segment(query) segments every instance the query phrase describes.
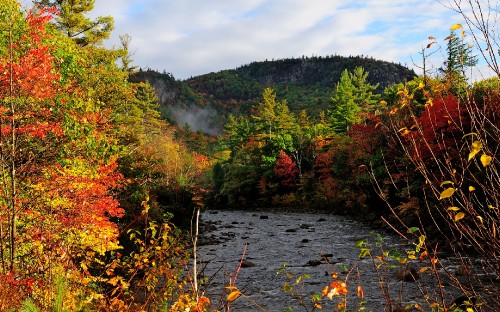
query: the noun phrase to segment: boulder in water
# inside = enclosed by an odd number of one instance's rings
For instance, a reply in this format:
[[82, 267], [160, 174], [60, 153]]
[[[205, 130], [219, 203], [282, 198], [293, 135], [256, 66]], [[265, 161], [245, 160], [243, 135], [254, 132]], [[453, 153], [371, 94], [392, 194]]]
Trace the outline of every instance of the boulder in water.
[[241, 263], [241, 267], [244, 268], [253, 267], [256, 265], [252, 262], [247, 260], [243, 260]]
[[394, 277], [400, 281], [413, 282], [420, 278], [419, 274], [418, 273], [414, 268], [410, 267], [406, 267], [394, 273]]

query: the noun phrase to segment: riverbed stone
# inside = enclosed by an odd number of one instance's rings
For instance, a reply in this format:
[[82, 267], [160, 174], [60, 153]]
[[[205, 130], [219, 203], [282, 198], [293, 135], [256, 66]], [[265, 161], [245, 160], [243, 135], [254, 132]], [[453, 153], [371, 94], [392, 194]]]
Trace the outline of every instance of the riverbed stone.
[[399, 270], [394, 273], [394, 277], [398, 280], [408, 282], [413, 282], [420, 278], [420, 277], [416, 269], [412, 267], [407, 266]]
[[455, 271], [455, 275], [458, 276], [466, 276], [470, 275], [470, 271], [467, 266], [463, 265], [460, 265]]
[[317, 266], [323, 263], [321, 262], [323, 261], [317, 260], [310, 260], [307, 262], [307, 266]]
[[241, 263], [241, 267], [243, 268], [254, 267], [255, 265], [256, 264], [248, 260], [243, 260]]

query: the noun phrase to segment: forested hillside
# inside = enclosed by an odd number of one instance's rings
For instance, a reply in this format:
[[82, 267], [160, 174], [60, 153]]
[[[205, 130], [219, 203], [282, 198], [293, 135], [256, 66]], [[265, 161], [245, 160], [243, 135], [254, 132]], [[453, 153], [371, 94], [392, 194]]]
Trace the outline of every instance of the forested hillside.
[[233, 69], [198, 76], [182, 81], [178, 81], [170, 75], [165, 73], [161, 74], [153, 70], [139, 71], [132, 76], [133, 81], [148, 81], [155, 89], [160, 99], [161, 108], [167, 117], [177, 120], [180, 126], [187, 122], [191, 124], [192, 129], [205, 131], [212, 134], [219, 133], [229, 114], [236, 115], [247, 114], [259, 103], [259, 98], [266, 87], [272, 87], [280, 98], [287, 100], [291, 111], [297, 112], [303, 109], [307, 110], [310, 115], [317, 117], [319, 113], [327, 108], [334, 88], [344, 70], [352, 71], [357, 67], [363, 67], [368, 73], [367, 82], [377, 86], [375, 92], [380, 93], [388, 86], [402, 82], [410, 81], [415, 77], [415, 73], [404, 66], [371, 58], [359, 56], [354, 57], [332, 56], [324, 57], [306, 57], [256, 62]]

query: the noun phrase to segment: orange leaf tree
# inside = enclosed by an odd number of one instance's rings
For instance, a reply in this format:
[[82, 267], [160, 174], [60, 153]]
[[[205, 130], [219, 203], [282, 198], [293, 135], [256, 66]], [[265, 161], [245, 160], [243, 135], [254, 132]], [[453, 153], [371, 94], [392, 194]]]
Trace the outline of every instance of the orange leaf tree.
[[[82, 77], [84, 73], [82, 53], [72, 41], [51, 30], [48, 23], [55, 12], [43, 10], [23, 14], [16, 1], [8, 0], [0, 4], [0, 131], [0, 275], [13, 275], [15, 280], [32, 280], [36, 283], [49, 282], [54, 274], [61, 274], [60, 270], [81, 278], [73, 280], [84, 284], [90, 281], [82, 278], [90, 275], [88, 268], [105, 252], [119, 248], [117, 241], [118, 230], [116, 224], [110, 221], [110, 217], [120, 217], [123, 213], [112, 191], [120, 186], [121, 176], [116, 170], [113, 143], [106, 132], [110, 127], [106, 111], [89, 95], [92, 89], [84, 89], [85, 85], [75, 83], [77, 77]], [[41, 294], [32, 294], [33, 298], [42, 300], [43, 288], [37, 287]], [[30, 292], [34, 289], [21, 285], [24, 291]]]

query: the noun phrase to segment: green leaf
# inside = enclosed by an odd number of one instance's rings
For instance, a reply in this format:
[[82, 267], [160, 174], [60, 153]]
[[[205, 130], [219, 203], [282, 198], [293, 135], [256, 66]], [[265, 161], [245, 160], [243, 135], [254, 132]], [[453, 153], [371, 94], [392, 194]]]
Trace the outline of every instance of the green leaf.
[[420, 230], [419, 229], [418, 227], [412, 227], [408, 229], [407, 232], [408, 233], [414, 233]]
[[356, 248], [360, 248], [364, 246], [366, 244], [364, 240], [360, 240], [356, 242], [355, 246]]
[[312, 294], [312, 296], [311, 296], [313, 301], [321, 301], [321, 295], [319, 294]]
[[452, 196], [454, 194], [455, 190], [454, 188], [447, 188], [447, 189], [443, 191], [440, 195], [439, 199], [441, 200], [442, 199], [448, 198]]
[[366, 248], [362, 248], [360, 251], [359, 256], [360, 259], [362, 259], [370, 255], [370, 250]]

